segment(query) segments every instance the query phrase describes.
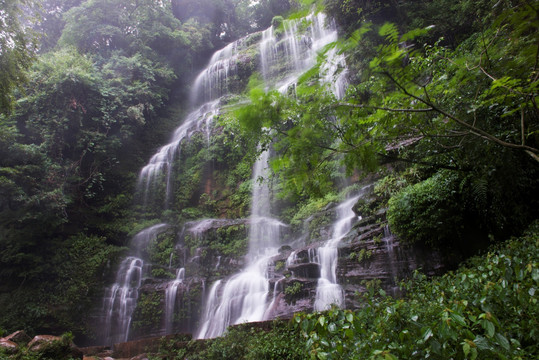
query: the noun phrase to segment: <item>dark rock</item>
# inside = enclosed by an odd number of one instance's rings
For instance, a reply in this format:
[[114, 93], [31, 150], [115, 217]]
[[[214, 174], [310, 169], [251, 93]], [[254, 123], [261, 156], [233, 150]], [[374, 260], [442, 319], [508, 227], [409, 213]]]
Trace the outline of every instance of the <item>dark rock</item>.
[[318, 279], [320, 276], [320, 268], [319, 264], [313, 263], [299, 263], [301, 264], [296, 264], [288, 266], [288, 269], [292, 272], [294, 276], [302, 278]]
[[19, 347], [15, 342], [8, 340], [5, 338], [1, 338], [0, 341], [0, 350], [8, 354], [14, 354], [18, 351]]
[[278, 251], [280, 253], [288, 252], [292, 250], [291, 246], [287, 245], [284, 245], [280, 247]]
[[23, 330], [19, 330], [3, 338], [3, 339], [11, 341], [20, 345], [22, 344], [26, 344], [31, 341], [31, 339]]

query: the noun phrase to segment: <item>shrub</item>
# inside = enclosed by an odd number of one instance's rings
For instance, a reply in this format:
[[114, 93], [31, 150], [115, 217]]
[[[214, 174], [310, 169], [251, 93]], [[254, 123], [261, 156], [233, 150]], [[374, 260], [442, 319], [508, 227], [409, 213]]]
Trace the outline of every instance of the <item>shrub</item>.
[[449, 245], [461, 236], [464, 222], [458, 189], [458, 179], [456, 174], [448, 171], [441, 171], [424, 181], [405, 188], [389, 200], [388, 220], [392, 230], [407, 242], [427, 244], [432, 246]]

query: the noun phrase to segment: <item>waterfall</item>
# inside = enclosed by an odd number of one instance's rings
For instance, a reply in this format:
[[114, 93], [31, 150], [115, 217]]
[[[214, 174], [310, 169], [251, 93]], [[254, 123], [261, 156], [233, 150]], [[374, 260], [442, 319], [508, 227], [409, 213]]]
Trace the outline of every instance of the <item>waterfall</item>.
[[176, 302], [177, 293], [179, 285], [182, 284], [185, 276], [185, 268], [179, 268], [176, 273], [176, 279], [168, 284], [165, 294], [165, 329], [167, 334], [172, 333], [172, 326], [174, 318], [173, 318]]
[[200, 328], [197, 335], [198, 338], [213, 338], [221, 335], [229, 325], [263, 320], [267, 307], [267, 296], [269, 292], [269, 281], [267, 271], [270, 258], [277, 253], [280, 239], [280, 228], [285, 225], [270, 217], [270, 190], [267, 178], [269, 152], [264, 151], [255, 164], [253, 174], [252, 206], [251, 210], [249, 240], [249, 251], [247, 255], [247, 266], [244, 270], [230, 278], [227, 282], [222, 285], [221, 279], [213, 286], [206, 301], [206, 306]]
[[340, 307], [344, 304], [344, 297], [342, 289], [337, 283], [336, 272], [338, 253], [338, 245], [341, 240], [348, 232], [353, 224], [353, 220], [358, 219], [352, 208], [358, 200], [360, 196], [356, 196], [347, 200], [336, 208], [337, 215], [337, 219], [333, 226], [331, 239], [326, 242], [326, 244], [318, 249], [318, 259], [320, 267], [320, 277], [318, 281], [314, 306], [315, 310], [320, 311], [326, 310], [332, 305], [336, 305]]
[[[277, 254], [280, 243], [280, 228], [285, 225], [271, 217], [270, 202], [271, 204], [270, 187], [268, 181], [268, 165], [270, 154], [269, 150], [264, 150], [253, 167], [253, 184], [249, 239], [249, 250], [247, 256], [247, 266], [243, 271], [233, 276], [224, 283], [220, 280], [214, 284], [207, 299], [203, 318], [197, 336], [199, 338], [211, 338], [221, 335], [229, 325], [247, 322], [264, 320], [268, 309], [269, 280], [268, 275], [268, 264], [271, 257]], [[318, 51], [337, 39], [336, 26], [326, 26], [326, 18], [323, 13], [309, 15], [304, 19], [284, 21], [284, 35], [278, 39], [272, 27], [262, 32], [262, 39], [259, 45], [261, 70], [268, 87], [274, 87], [284, 93], [298, 81], [299, 76], [315, 64]], [[336, 74], [329, 71], [338, 71], [336, 66], [326, 69], [322, 77], [327, 81]], [[302, 34], [299, 30], [301, 22], [309, 24], [310, 31]], [[198, 83], [210, 83], [214, 80], [202, 74]], [[234, 46], [225, 48], [222, 52], [233, 53]], [[224, 64], [221, 67], [223, 71], [231, 71], [229, 66]], [[338, 60], [332, 59], [340, 64], [344, 62], [344, 58]], [[224, 56], [219, 52], [216, 57]], [[333, 57], [337, 57], [336, 52]]]
[[163, 229], [167, 227], [167, 224], [157, 224], [142, 231], [135, 235], [131, 242], [133, 248], [132, 252], [137, 256], [127, 256], [121, 263], [118, 271], [116, 275], [116, 281], [111, 287], [106, 289], [103, 301], [103, 311], [104, 317], [103, 332], [101, 336], [103, 343], [110, 344], [127, 341], [129, 334], [129, 329], [133, 312], [135, 308], [138, 297], [138, 291], [142, 280], [144, 261], [141, 254], [141, 250], [151, 242]]
[[[274, 299], [268, 299], [270, 288], [268, 265], [272, 256], [276, 255], [281, 244], [281, 229], [285, 225], [272, 217], [270, 184], [268, 173], [270, 149], [262, 152], [253, 167], [251, 214], [249, 220], [249, 243], [245, 269], [227, 279], [217, 280], [208, 291], [203, 290], [204, 308], [197, 332], [197, 337], [206, 338], [220, 336], [230, 324], [263, 320], [268, 316], [268, 300], [276, 301], [277, 282], [274, 287]], [[207, 67], [199, 73], [192, 86], [190, 98], [194, 111], [187, 115], [171, 137], [169, 143], [159, 148], [139, 173], [137, 192], [141, 195], [142, 205], [158, 205], [165, 209], [169, 209], [174, 191], [173, 184], [174, 174], [182, 169], [175, 168], [182, 145], [196, 133], [204, 131], [209, 142], [212, 120], [219, 115], [222, 97], [237, 89], [231, 78], [238, 75], [240, 65], [243, 60], [241, 52], [254, 43], [244, 38], [230, 44], [213, 55]], [[268, 87], [285, 93], [295, 86], [300, 75], [316, 64], [318, 53], [337, 38], [336, 26], [321, 13], [309, 15], [305, 18], [284, 21], [282, 34], [272, 27], [262, 32], [257, 46], [260, 53], [260, 69]], [[103, 343], [109, 344], [128, 340], [132, 314], [135, 308], [145, 268], [144, 249], [167, 225], [160, 224], [144, 230], [133, 238], [130, 255], [120, 264], [115, 283], [107, 290], [103, 301], [104, 331]], [[344, 59], [335, 49], [326, 49], [327, 63], [320, 67], [320, 81], [329, 85], [336, 97], [342, 95], [346, 86], [346, 73]], [[188, 290], [185, 269], [181, 268], [176, 271], [176, 279], [167, 283], [165, 293], [165, 333], [174, 332], [174, 314], [179, 303], [178, 296]], [[205, 231], [216, 219], [199, 220], [187, 230], [195, 234]], [[320, 255], [312, 253], [312, 259], [318, 259]], [[168, 265], [172, 269], [172, 255]], [[219, 258], [214, 270], [220, 266]]]

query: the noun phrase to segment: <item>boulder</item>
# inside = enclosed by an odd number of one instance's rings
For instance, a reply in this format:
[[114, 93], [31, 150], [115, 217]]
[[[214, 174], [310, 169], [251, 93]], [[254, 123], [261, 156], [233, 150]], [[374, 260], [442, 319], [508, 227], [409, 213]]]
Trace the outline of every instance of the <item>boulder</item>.
[[17, 352], [19, 347], [18, 347], [17, 343], [14, 342], [6, 339], [7, 338], [1, 338], [0, 341], [0, 350], [8, 354], [13, 354]]
[[60, 360], [61, 359], [83, 359], [83, 355], [82, 351], [66, 338], [52, 335], [36, 335], [28, 344], [28, 351], [31, 352], [38, 353], [43, 357], [48, 357]]
[[23, 330], [19, 330], [3, 338], [4, 339], [11, 341], [20, 345], [23, 344], [27, 344], [31, 339]]
[[48, 335], [36, 335], [28, 344], [28, 350], [34, 352], [40, 352], [48, 347], [49, 347], [56, 342], [61, 342], [62, 338], [58, 336]]

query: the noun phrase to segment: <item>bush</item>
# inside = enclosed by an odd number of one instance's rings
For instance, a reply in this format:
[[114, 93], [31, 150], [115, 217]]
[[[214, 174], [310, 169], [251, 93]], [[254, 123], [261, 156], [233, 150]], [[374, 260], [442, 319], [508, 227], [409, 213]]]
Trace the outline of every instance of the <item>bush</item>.
[[427, 244], [432, 246], [449, 245], [461, 237], [464, 224], [463, 214], [458, 187], [458, 178], [456, 174], [448, 171], [441, 171], [424, 181], [405, 188], [389, 200], [388, 220], [392, 230], [406, 242]]
[[275, 321], [269, 331], [266, 331], [252, 327], [248, 324], [238, 327], [229, 328], [223, 337], [213, 339], [208, 347], [195, 355], [189, 357], [189, 359], [196, 360], [202, 359], [207, 360], [228, 360], [238, 360], [242, 359], [249, 360], [301, 360], [305, 359], [305, 343], [298, 332], [293, 329], [288, 323], [280, 321]]

